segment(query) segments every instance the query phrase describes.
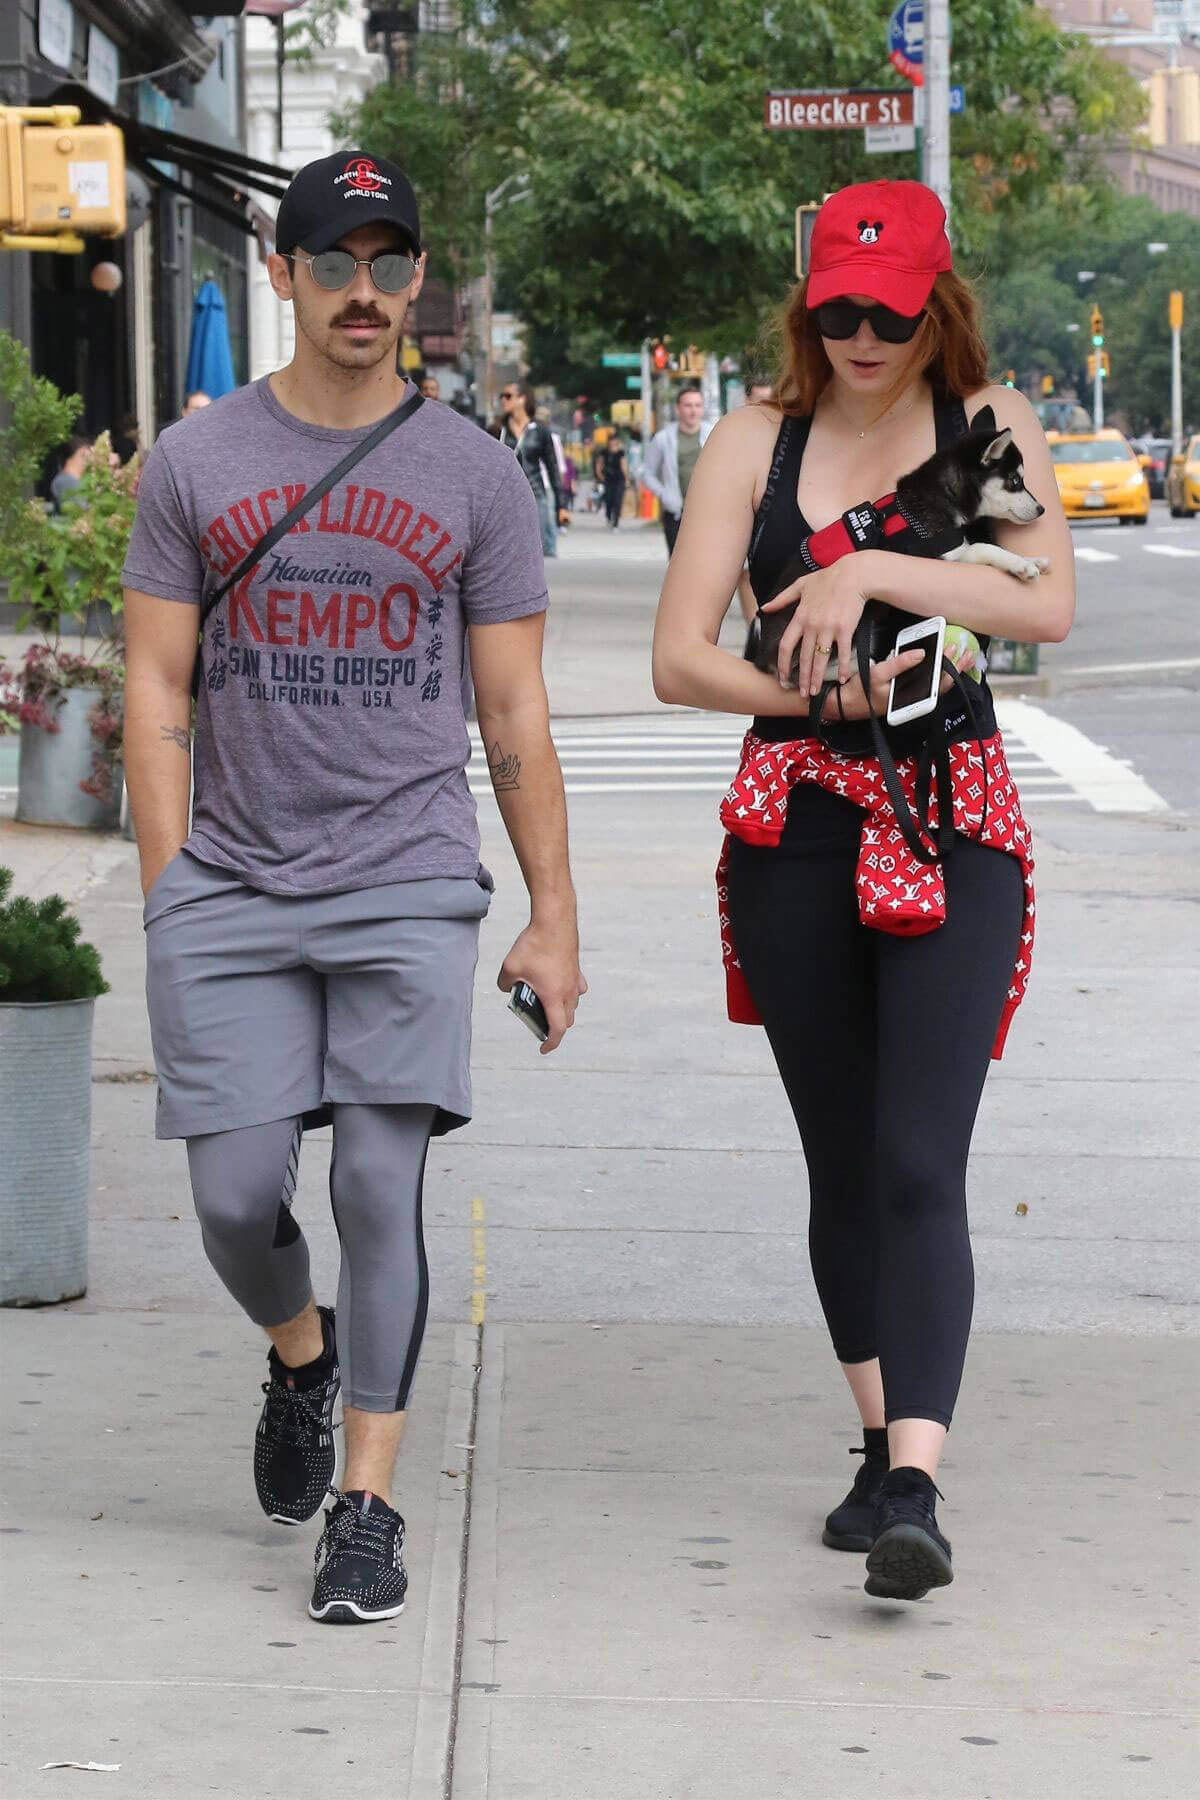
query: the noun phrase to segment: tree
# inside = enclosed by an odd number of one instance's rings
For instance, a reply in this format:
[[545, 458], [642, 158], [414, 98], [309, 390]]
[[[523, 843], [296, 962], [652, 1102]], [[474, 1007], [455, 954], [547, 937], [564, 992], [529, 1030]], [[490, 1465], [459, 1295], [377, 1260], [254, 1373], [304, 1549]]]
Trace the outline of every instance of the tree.
[[[669, 331], [722, 351], [745, 347], [791, 280], [793, 207], [850, 181], [914, 174], [911, 155], [867, 155], [860, 132], [772, 132], [761, 123], [767, 88], [899, 86], [885, 59], [884, 24], [874, 0], [773, 0], [510, 0], [463, 0], [461, 31], [421, 56], [414, 82], [373, 92], [352, 120], [352, 134], [407, 165], [421, 194], [438, 258], [459, 278], [479, 270], [483, 192], [509, 172], [528, 172], [531, 198], [496, 215], [497, 249], [506, 286], [535, 331], [553, 333], [571, 367], [600, 330], [608, 342], [632, 346], [647, 332]], [[1138, 124], [1146, 103], [1133, 77], [1078, 38], [1066, 35], [1030, 0], [962, 0], [956, 7], [953, 77], [967, 88], [968, 112], [953, 125], [955, 242], [968, 268], [990, 253], [1000, 229], [1061, 189], [1096, 181], [1100, 148]]]

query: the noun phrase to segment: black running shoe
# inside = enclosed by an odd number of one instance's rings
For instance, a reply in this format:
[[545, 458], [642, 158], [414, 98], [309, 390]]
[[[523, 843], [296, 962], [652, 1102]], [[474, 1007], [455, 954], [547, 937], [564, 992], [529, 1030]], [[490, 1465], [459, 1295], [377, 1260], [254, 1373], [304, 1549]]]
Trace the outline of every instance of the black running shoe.
[[317, 1621], [334, 1624], [352, 1624], [392, 1618], [403, 1612], [408, 1581], [402, 1557], [405, 1527], [403, 1518], [378, 1496], [364, 1489], [338, 1494], [332, 1506], [326, 1510], [323, 1532], [315, 1551], [315, 1584], [308, 1614]]
[[856, 1473], [851, 1490], [840, 1505], [827, 1516], [822, 1536], [824, 1545], [840, 1550], [863, 1553], [870, 1550], [874, 1542], [874, 1516], [876, 1504], [888, 1469], [888, 1452], [885, 1444], [880, 1452], [869, 1446], [852, 1448], [849, 1453], [864, 1457], [863, 1464]]
[[864, 1591], [873, 1596], [904, 1600], [921, 1599], [930, 1589], [952, 1583], [951, 1545], [936, 1527], [934, 1496], [941, 1494], [927, 1473], [911, 1466], [890, 1470], [882, 1485], [874, 1521], [875, 1537], [866, 1562], [868, 1576]]
[[269, 1380], [261, 1385], [266, 1396], [256, 1433], [254, 1456], [254, 1477], [260, 1505], [273, 1521], [298, 1526], [314, 1517], [334, 1483], [337, 1453], [331, 1417], [341, 1381], [337, 1358], [333, 1308], [317, 1307], [323, 1323], [325, 1350], [321, 1359], [301, 1371], [287, 1368], [273, 1347], [268, 1351]]

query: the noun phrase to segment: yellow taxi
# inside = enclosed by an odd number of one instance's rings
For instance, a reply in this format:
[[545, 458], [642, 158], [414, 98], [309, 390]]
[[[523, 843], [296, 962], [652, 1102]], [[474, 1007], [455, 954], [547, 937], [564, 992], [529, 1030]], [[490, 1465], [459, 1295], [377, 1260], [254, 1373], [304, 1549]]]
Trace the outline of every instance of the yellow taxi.
[[1110, 427], [1093, 432], [1070, 433], [1048, 432], [1047, 440], [1057, 479], [1061, 503], [1068, 519], [1118, 517], [1122, 523], [1147, 524], [1150, 510], [1150, 492], [1144, 468], [1150, 459], [1137, 455], [1121, 432]]
[[1165, 481], [1165, 494], [1172, 517], [1194, 516], [1200, 512], [1200, 433], [1187, 441], [1181, 454], [1171, 457]]

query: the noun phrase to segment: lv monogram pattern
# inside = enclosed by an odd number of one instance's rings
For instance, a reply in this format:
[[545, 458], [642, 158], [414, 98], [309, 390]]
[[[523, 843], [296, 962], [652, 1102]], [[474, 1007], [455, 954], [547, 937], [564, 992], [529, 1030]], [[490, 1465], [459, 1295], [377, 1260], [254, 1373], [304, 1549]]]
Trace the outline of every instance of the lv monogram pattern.
[[[736, 1023], [761, 1024], [733, 945], [728, 906], [729, 836], [766, 848], [780, 844], [791, 788], [798, 782], [812, 782], [860, 806], [865, 813], [854, 879], [860, 920], [865, 926], [901, 936], [917, 936], [939, 928], [946, 916], [946, 891], [941, 863], [924, 864], [912, 855], [898, 827], [877, 758], [840, 756], [813, 739], [769, 743], [747, 732], [737, 774], [720, 807], [720, 819], [727, 831], [716, 873], [719, 922], [726, 979], [728, 1017]], [[1031, 963], [1035, 910], [1032, 840], [1005, 757], [999, 732], [983, 742], [988, 776], [984, 817], [983, 762], [974, 739], [948, 745], [956, 831], [1019, 858], [1024, 882], [1024, 915], [1016, 962], [992, 1051], [993, 1059], [1000, 1059], [1011, 1020], [1024, 995]], [[916, 758], [900, 760], [896, 766], [910, 808], [914, 804]], [[930, 795], [931, 824], [938, 824], [937, 794]]]

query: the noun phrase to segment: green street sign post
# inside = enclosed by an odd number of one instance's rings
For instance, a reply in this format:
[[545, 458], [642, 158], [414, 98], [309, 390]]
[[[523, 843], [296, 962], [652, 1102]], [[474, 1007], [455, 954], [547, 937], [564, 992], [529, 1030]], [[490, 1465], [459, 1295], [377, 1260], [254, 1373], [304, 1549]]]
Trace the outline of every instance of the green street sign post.
[[640, 369], [641, 355], [639, 351], [624, 352], [618, 351], [607, 351], [602, 353], [602, 366], [606, 368], [619, 369]]

